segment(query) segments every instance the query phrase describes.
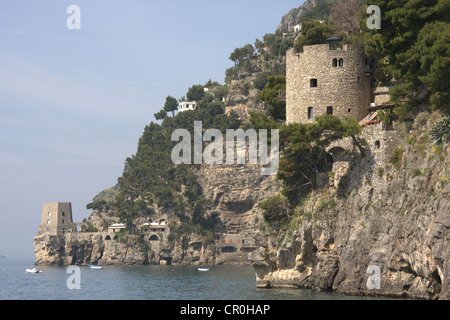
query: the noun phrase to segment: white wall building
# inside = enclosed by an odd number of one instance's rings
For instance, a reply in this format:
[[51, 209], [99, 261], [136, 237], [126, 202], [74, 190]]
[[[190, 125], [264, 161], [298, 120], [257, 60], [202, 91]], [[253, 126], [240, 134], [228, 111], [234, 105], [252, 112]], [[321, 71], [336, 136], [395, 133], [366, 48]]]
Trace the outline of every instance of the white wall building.
[[184, 102], [180, 102], [178, 106], [178, 111], [181, 112], [192, 110], [194, 110], [196, 107], [196, 103], [194, 100], [193, 102], [183, 101]]

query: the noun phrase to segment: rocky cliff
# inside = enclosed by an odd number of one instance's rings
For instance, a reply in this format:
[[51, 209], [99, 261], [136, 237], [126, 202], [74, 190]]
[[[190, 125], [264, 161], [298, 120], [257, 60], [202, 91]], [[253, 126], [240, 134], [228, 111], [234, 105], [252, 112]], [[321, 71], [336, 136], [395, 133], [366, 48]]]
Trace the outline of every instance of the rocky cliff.
[[[215, 222], [214, 229], [217, 237], [214, 243], [206, 243], [202, 235], [197, 231], [179, 233], [173, 230], [182, 224], [177, 216], [172, 210], [153, 206], [151, 217], [143, 216], [134, 220], [134, 226], [131, 231], [124, 234], [109, 231], [108, 226], [119, 222], [117, 215], [107, 210], [95, 210], [88, 220], [80, 225], [95, 227], [96, 232], [75, 232], [60, 236], [51, 236], [47, 234], [38, 234], [34, 239], [34, 245], [37, 265], [100, 264], [104, 265], [123, 264], [127, 265], [140, 264], [237, 264], [250, 264], [244, 251], [254, 249], [259, 224], [263, 217], [257, 204], [279, 190], [279, 183], [274, 176], [262, 176], [260, 165], [209, 165], [203, 164], [197, 172], [199, 182], [202, 188], [204, 197], [212, 202], [205, 218]], [[167, 227], [157, 232], [145, 229], [145, 223], [161, 219], [167, 220]], [[223, 250], [225, 238], [227, 239], [226, 246], [234, 250]], [[156, 235], [155, 241], [151, 239], [151, 235]]]
[[[389, 163], [372, 157], [347, 153], [347, 165], [339, 177], [333, 172], [329, 173], [321, 189], [315, 191], [301, 207], [296, 208], [296, 219], [288, 233], [273, 229], [266, 237], [266, 241], [251, 257], [257, 276], [257, 286], [262, 287], [282, 287], [313, 288], [321, 290], [332, 290], [351, 295], [376, 295], [425, 299], [450, 299], [450, 293], [450, 166], [448, 143], [443, 146], [431, 146], [428, 133], [433, 121], [433, 116], [422, 116], [404, 140], [398, 140]], [[367, 150], [369, 156], [379, 146], [369, 143]]]
[[300, 7], [291, 9], [288, 13], [283, 16], [280, 24], [277, 28], [277, 30], [284, 30], [289, 32], [293, 32], [296, 25], [299, 24], [299, 20], [301, 16], [315, 8], [319, 3], [326, 1], [327, 0], [306, 0]]

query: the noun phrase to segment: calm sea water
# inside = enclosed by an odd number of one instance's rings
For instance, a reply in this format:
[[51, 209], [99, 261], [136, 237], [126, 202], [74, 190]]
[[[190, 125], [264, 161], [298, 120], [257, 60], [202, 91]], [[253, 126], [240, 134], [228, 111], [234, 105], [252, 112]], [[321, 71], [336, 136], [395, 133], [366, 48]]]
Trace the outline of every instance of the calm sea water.
[[255, 274], [251, 266], [212, 266], [208, 272], [201, 272], [194, 266], [106, 266], [105, 269], [93, 270], [86, 266], [80, 268], [81, 289], [68, 289], [67, 280], [72, 274], [67, 272], [67, 267], [38, 267], [44, 272], [36, 274], [25, 273], [26, 268], [33, 268], [33, 260], [22, 260], [0, 259], [0, 300], [137, 300], [326, 300], [355, 299], [355, 297], [348, 297], [335, 293], [298, 289], [263, 289], [255, 287]]

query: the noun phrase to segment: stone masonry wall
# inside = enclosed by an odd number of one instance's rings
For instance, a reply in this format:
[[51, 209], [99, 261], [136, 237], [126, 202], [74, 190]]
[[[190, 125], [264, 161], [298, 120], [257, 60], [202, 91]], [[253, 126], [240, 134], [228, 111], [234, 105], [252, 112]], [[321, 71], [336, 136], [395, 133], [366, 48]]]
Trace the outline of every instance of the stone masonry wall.
[[[296, 53], [294, 49], [288, 50], [286, 60], [286, 79], [287, 83], [286, 96], [286, 105], [287, 123], [299, 122], [303, 123], [315, 121], [308, 118], [308, 107], [313, 107], [313, 118], [327, 112], [327, 107], [332, 107], [333, 114], [342, 117], [350, 117], [359, 121], [366, 116], [371, 100], [370, 76], [365, 74], [366, 59], [362, 46], [345, 45], [339, 50], [330, 50], [328, 44], [303, 46], [303, 53]], [[311, 79], [317, 79], [317, 87], [311, 87]], [[338, 62], [342, 59], [342, 67]], [[332, 63], [335, 58], [336, 66]]]

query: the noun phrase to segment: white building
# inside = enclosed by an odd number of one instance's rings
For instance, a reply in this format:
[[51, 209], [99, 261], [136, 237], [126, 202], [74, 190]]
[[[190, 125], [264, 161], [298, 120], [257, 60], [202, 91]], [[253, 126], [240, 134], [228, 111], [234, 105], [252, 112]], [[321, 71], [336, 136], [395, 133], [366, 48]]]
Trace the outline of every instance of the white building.
[[108, 227], [108, 229], [115, 233], [116, 232], [121, 231], [119, 230], [124, 229], [126, 228], [125, 224], [119, 223], [115, 223]]
[[193, 110], [196, 108], [196, 103], [194, 100], [193, 102], [183, 101], [184, 102], [180, 102], [178, 106], [178, 111], [181, 112]]

